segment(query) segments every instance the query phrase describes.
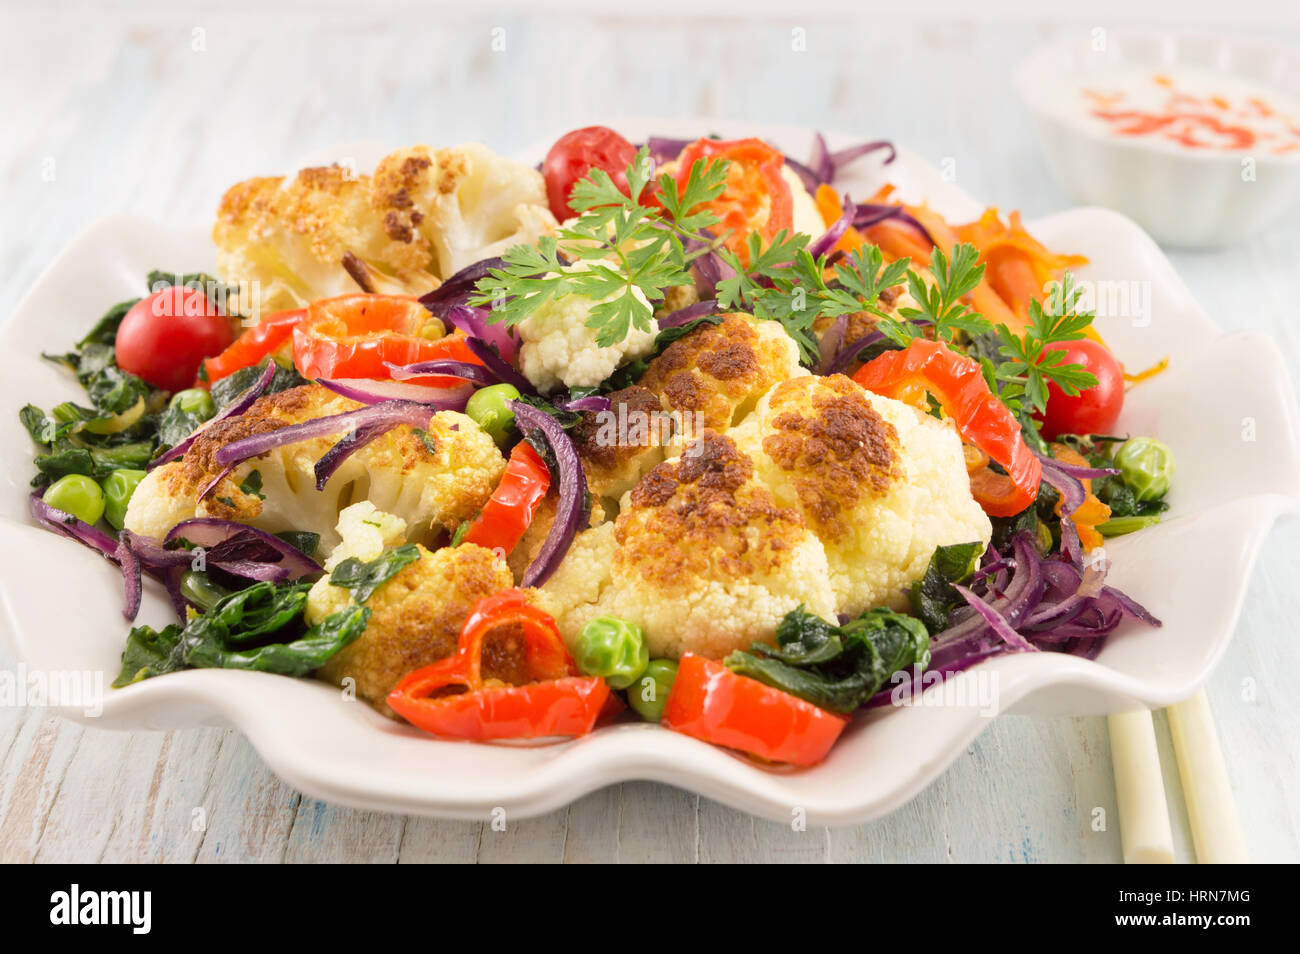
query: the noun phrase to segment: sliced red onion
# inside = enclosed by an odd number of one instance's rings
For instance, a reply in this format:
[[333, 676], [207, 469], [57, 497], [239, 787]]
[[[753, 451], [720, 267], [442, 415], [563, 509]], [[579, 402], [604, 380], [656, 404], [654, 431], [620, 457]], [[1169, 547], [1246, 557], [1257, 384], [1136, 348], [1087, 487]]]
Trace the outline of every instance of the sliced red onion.
[[115, 557], [122, 572], [125, 592], [125, 603], [122, 614], [129, 621], [134, 621], [140, 608], [142, 593], [141, 565], [130, 545], [130, 534], [124, 531], [118, 542]]
[[398, 425], [386, 420], [381, 420], [357, 427], [350, 431], [327, 451], [314, 465], [315, 486], [318, 491], [323, 490], [331, 476], [346, 459], [372, 442], [390, 431]]
[[918, 231], [926, 241], [933, 245], [937, 244], [929, 232], [922, 223], [905, 211], [901, 205], [894, 205], [867, 203], [858, 205], [853, 224], [855, 228], [862, 229], [891, 218], [896, 218], [904, 222]]
[[570, 438], [561, 425], [548, 414], [522, 401], [508, 402], [515, 415], [516, 425], [522, 430], [540, 431], [555, 457], [558, 471], [559, 498], [553, 523], [536, 558], [524, 573], [520, 585], [524, 587], [540, 586], [551, 576], [566, 554], [574, 538], [584, 526], [587, 517], [586, 502], [587, 485], [580, 458]]
[[657, 166], [674, 161], [692, 140], [652, 136], [647, 139], [645, 144], [650, 156]]
[[[220, 518], [203, 517], [182, 521], [170, 530], [164, 540], [164, 544], [184, 540], [204, 549], [205, 562], [231, 573], [253, 579], [288, 580], [323, 573], [322, 567], [300, 550], [276, 536], [260, 529]], [[177, 550], [186, 556], [186, 563], [192, 558], [192, 554]]]
[[875, 330], [857, 339], [840, 349], [828, 368], [826, 374], [844, 373], [864, 349], [885, 339], [883, 332]]
[[443, 359], [422, 362], [401, 366], [388, 362], [384, 362], [394, 381], [405, 381], [409, 379], [432, 375], [454, 376], [481, 386], [495, 384], [497, 380], [484, 365]]
[[814, 194], [822, 183], [818, 178], [816, 173], [807, 165], [803, 163], [786, 156], [784, 162], [787, 167], [791, 169], [800, 180], [805, 189], [810, 195]]
[[831, 369], [840, 355], [846, 332], [849, 318], [849, 314], [845, 313], [836, 317], [832, 325], [823, 335], [819, 343], [819, 351], [818, 372], [824, 375], [832, 373]]
[[826, 232], [809, 247], [809, 252], [815, 259], [830, 251], [852, 225], [856, 212], [856, 207], [846, 193], [843, 198], [841, 217], [829, 226]]
[[178, 567], [188, 566], [192, 557], [184, 550], [166, 548], [150, 538], [134, 534], [124, 528], [118, 537], [126, 542], [143, 567], [152, 570], [168, 570]]
[[504, 322], [492, 322], [488, 319], [491, 313], [488, 309], [459, 304], [447, 308], [444, 320], [463, 332], [470, 339], [477, 339], [493, 345], [506, 361], [513, 361], [516, 355], [517, 345], [513, 332]]
[[1063, 516], [1074, 513], [1086, 500], [1086, 491], [1078, 478], [1066, 472], [1053, 457], [1035, 452], [1042, 463], [1042, 478], [1060, 493], [1062, 497], [1061, 512]]
[[821, 132], [817, 130], [814, 134], [813, 143], [807, 165], [816, 177], [819, 184], [829, 184], [834, 177], [835, 169], [825, 138]]
[[317, 379], [316, 383], [344, 397], [370, 406], [388, 401], [400, 401], [424, 404], [437, 410], [463, 411], [466, 404], [474, 389], [469, 383], [446, 387], [362, 378], [358, 379]]
[[594, 412], [599, 413], [609, 411], [612, 405], [610, 399], [603, 395], [591, 395], [563, 402], [556, 405], [561, 410], [577, 412]]
[[1116, 588], [1105, 586], [1102, 591], [1103, 595], [1116, 601], [1123, 612], [1153, 627], [1162, 627], [1162, 621], [1149, 612], [1146, 608], [1131, 597]]
[[845, 167], [863, 156], [882, 149], [889, 149], [889, 156], [883, 160], [882, 165], [891, 164], [897, 157], [896, 149], [890, 141], [881, 140], [861, 144], [831, 153], [829, 159], [833, 171], [832, 180]]
[[215, 490], [218, 485], [234, 470], [235, 464], [231, 464], [226, 466], [204, 485], [199, 492], [196, 499], [200, 501], [204, 499]]
[[46, 528], [62, 535], [70, 537], [98, 552], [106, 558], [115, 561], [118, 543], [111, 535], [47, 503], [43, 498], [43, 492], [38, 490], [29, 494], [29, 509], [33, 517]]
[[672, 312], [658, 320], [660, 330], [681, 326], [699, 318], [711, 315], [717, 311], [718, 303], [715, 299], [706, 299]]
[[184, 623], [188, 621], [187, 607], [188, 603], [181, 591], [181, 579], [185, 570], [177, 566], [169, 569], [162, 574], [162, 579], [172, 606], [180, 622]]
[[148, 464], [147, 469], [151, 469], [183, 455], [193, 443], [200, 431], [221, 421], [241, 415], [261, 396], [270, 385], [277, 371], [277, 367], [274, 361], [268, 361], [267, 367], [256, 381], [216, 415], [181, 442], [159, 455]]
[[513, 385], [521, 394], [536, 395], [537, 389], [486, 341], [476, 338], [469, 338], [466, 343], [472, 352], [499, 382]]
[[1004, 616], [965, 587], [960, 585], [955, 585], [955, 589], [976, 611], [985, 621], [996, 635], [1001, 637], [1012, 648], [1022, 651], [1037, 651], [1037, 648], [1030, 643], [1014, 629]]
[[436, 408], [432, 404], [398, 400], [386, 400], [358, 410], [325, 416], [234, 441], [220, 448], [216, 456], [218, 463], [228, 465], [259, 456], [279, 447], [307, 440], [329, 436], [380, 421], [426, 428]]

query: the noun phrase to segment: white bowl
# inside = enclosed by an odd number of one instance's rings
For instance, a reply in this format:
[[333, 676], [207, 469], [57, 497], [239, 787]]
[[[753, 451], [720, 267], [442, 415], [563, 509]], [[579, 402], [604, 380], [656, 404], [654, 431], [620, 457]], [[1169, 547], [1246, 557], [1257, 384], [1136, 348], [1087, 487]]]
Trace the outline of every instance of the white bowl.
[[1079, 110], [1065, 106], [1077, 93], [1080, 80], [1099, 83], [1116, 69], [1210, 71], [1261, 83], [1294, 101], [1300, 100], [1300, 52], [1263, 41], [1138, 29], [1095, 30], [1088, 35], [1041, 49], [1018, 67], [1014, 78], [1018, 91], [1031, 112], [1040, 146], [1056, 179], [1080, 203], [1111, 207], [1133, 218], [1163, 244], [1181, 247], [1216, 247], [1240, 242], [1266, 229], [1293, 210], [1300, 195], [1300, 153], [1277, 155], [1189, 149], [1154, 139], [1117, 136], [1095, 126]]
[[[69, 718], [118, 729], [167, 729], [198, 724], [229, 724], [244, 732], [275, 773], [312, 796], [362, 808], [485, 820], [499, 807], [515, 818], [545, 812], [606, 785], [639, 778], [669, 783], [786, 823], [800, 809], [810, 824], [850, 824], [877, 817], [901, 805], [934, 779], [999, 712], [1087, 714], [1177, 702], [1203, 682], [1228, 646], [1258, 546], [1278, 515], [1300, 507], [1300, 434], [1294, 394], [1282, 357], [1269, 337], [1251, 333], [1224, 335], [1205, 317], [1154, 242], [1127, 218], [1101, 209], [1077, 209], [1027, 224], [1050, 248], [1090, 255], [1094, 263], [1079, 274], [1150, 283], [1149, 319], [1133, 322], [1115, 314], [1099, 319], [1100, 330], [1135, 368], [1168, 354], [1171, 370], [1131, 393], [1118, 429], [1162, 436], [1178, 456], [1179, 474], [1168, 519], [1158, 527], [1112, 542], [1112, 580], [1164, 619], [1162, 630], [1130, 624], [1117, 631], [1095, 662], [1051, 652], [998, 657], [964, 674], [952, 685], [997, 690], [991, 699], [949, 705], [932, 689], [919, 706], [881, 709], [857, 718], [823, 765], [800, 771], [771, 770], [707, 744], [648, 725], [615, 725], [576, 741], [546, 746], [505, 746], [439, 741], [388, 720], [323, 683], [248, 672], [195, 669], [108, 692], [98, 714], [67, 704], [54, 709]], [[46, 406], [79, 396], [75, 383], [38, 353], [65, 349], [112, 303], [138, 293], [147, 270], [210, 268], [214, 256], [206, 224], [183, 229], [117, 216], [90, 227], [51, 264], [0, 332], [6, 372], [0, 384], [0, 553], [7, 555], [0, 581], [0, 625], [28, 671], [116, 675], [125, 635], [120, 575], [96, 554], [34, 525], [25, 511], [33, 448], [15, 413], [27, 401]], [[841, 183], [854, 195], [868, 195], [887, 177], [912, 201], [926, 195], [941, 213], [960, 220], [976, 216], [981, 207], [917, 157], [905, 151], [885, 171], [866, 161]], [[715, 130], [726, 136], [760, 135], [803, 154], [811, 131], [722, 121], [613, 121], [632, 139]], [[160, 625], [171, 616], [163, 592], [149, 582], [140, 621]], [[849, 137], [831, 136], [835, 148], [849, 144]], [[523, 157], [534, 162], [546, 145]]]

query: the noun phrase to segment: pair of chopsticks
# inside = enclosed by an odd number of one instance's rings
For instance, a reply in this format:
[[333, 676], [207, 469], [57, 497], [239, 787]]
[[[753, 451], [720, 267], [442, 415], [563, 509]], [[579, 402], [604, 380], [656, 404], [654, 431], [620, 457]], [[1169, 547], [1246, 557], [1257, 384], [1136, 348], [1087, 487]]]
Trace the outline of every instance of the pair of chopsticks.
[[[1188, 699], [1168, 708], [1167, 712], [1198, 863], [1241, 863], [1247, 860], [1235, 804], [1205, 690], [1201, 689]], [[1173, 863], [1175, 859], [1168, 810], [1151, 712], [1141, 710], [1108, 716], [1111, 753], [1115, 779], [1124, 863]]]

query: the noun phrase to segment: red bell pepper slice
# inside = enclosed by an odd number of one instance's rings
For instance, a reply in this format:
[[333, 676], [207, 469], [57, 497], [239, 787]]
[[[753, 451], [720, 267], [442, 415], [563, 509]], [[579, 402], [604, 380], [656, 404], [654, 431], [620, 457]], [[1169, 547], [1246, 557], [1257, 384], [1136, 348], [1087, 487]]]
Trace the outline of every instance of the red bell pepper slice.
[[662, 723], [665, 727], [707, 742], [747, 752], [765, 760], [801, 766], [811, 766], [823, 760], [849, 721], [846, 717], [822, 709], [806, 701], [725, 668], [723, 664], [689, 652], [681, 658], [673, 686], [665, 705]]
[[255, 325], [243, 331], [237, 339], [219, 354], [204, 361], [206, 383], [210, 384], [246, 367], [256, 365], [269, 355], [273, 355], [291, 341], [294, 328], [306, 318], [307, 309], [296, 309], [274, 313], [264, 317]]
[[1010, 477], [1010, 487], [1000, 486], [998, 493], [977, 499], [990, 516], [1015, 516], [1035, 502], [1041, 479], [1041, 462], [1023, 440], [1020, 423], [1006, 406], [991, 392], [978, 362], [955, 352], [942, 342], [916, 338], [906, 349], [886, 352], [864, 365], [853, 377], [863, 388], [878, 394], [916, 404], [927, 392], [935, 397], [962, 437], [999, 463]]
[[[480, 741], [509, 738], [531, 738], [584, 735], [591, 731], [607, 702], [610, 690], [602, 678], [579, 676], [552, 617], [528, 602], [524, 592], [512, 588], [481, 599], [465, 621], [456, 652], [448, 658], [409, 673], [401, 679], [386, 699], [391, 707], [413, 725], [432, 734], [448, 738]], [[523, 633], [525, 666], [530, 682], [520, 686], [482, 678], [483, 639], [489, 631], [506, 624], [518, 624]], [[433, 695], [443, 689], [453, 689], [451, 694]]]
[[531, 523], [550, 486], [550, 472], [544, 460], [526, 441], [522, 441], [513, 448], [506, 470], [496, 489], [483, 509], [470, 525], [461, 542], [476, 544], [495, 551], [503, 557], [513, 550]]
[[756, 138], [726, 141], [704, 138], [687, 145], [679, 156], [677, 178], [679, 194], [695, 162], [702, 159], [709, 162], [725, 160], [729, 162], [723, 194], [702, 205], [719, 217], [718, 231], [730, 230], [730, 234], [724, 243], [747, 263], [746, 235], [755, 230], [766, 240], [771, 240], [782, 229], [789, 231], [793, 229], [793, 200], [790, 186], [780, 173], [785, 163], [783, 154]]
[[[416, 297], [370, 294], [353, 294], [311, 302], [306, 318], [292, 330], [294, 365], [305, 378], [366, 378], [380, 380], [391, 379], [388, 363], [399, 366], [440, 359], [482, 364], [466, 344], [464, 335], [457, 333], [435, 340], [421, 336], [420, 331], [432, 317]], [[462, 384], [461, 378], [431, 375], [408, 379], [408, 383], [447, 387]]]

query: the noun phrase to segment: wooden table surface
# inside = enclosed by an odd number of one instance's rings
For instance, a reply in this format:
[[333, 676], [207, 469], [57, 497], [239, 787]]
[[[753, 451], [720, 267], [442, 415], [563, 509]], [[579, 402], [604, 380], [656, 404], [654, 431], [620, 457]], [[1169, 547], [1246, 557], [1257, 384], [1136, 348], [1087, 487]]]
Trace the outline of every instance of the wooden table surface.
[[[246, 3], [247, 17], [180, 11], [184, 4], [120, 6], [109, 16], [79, 4], [43, 4], [39, 13], [6, 9], [0, 39], [0, 301], [15, 302], [59, 249], [93, 219], [121, 210], [170, 222], [207, 222], [224, 187], [244, 177], [285, 171], [302, 154], [352, 140], [446, 144], [478, 138], [506, 153], [557, 130], [623, 115], [703, 115], [815, 125], [901, 141], [930, 159], [952, 157], [960, 185], [994, 205], [1039, 216], [1071, 204], [1047, 175], [1008, 77], [1013, 65], [1040, 41], [1096, 24], [898, 23], [886, 27], [852, 19], [766, 20], [484, 15], [409, 7], [381, 16], [369, 5], [281, 3]], [[273, 777], [241, 735], [222, 729], [120, 733], [61, 722], [38, 710], [0, 709], [0, 861], [1119, 861], [1120, 847], [1105, 720], [1002, 716], [927, 790], [890, 817], [861, 827], [797, 832], [660, 784], [633, 783], [608, 788], [543, 817], [492, 826], [359, 812], [307, 798]], [[1300, 655], [1296, 648], [1300, 526], [1280, 524], [1263, 547], [1232, 647], [1208, 686], [1252, 860], [1300, 861]], [[1170, 255], [1196, 296], [1222, 327], [1268, 329], [1290, 358], [1300, 358], [1294, 275], [1300, 228], [1290, 224], [1237, 249]], [[1180, 861], [1193, 857], [1166, 721], [1156, 718]], [[26, 473], [3, 475], [5, 493], [21, 493]], [[1096, 807], [1106, 808], [1107, 831], [1092, 830]], [[13, 668], [12, 653], [0, 645], [0, 667]]]

